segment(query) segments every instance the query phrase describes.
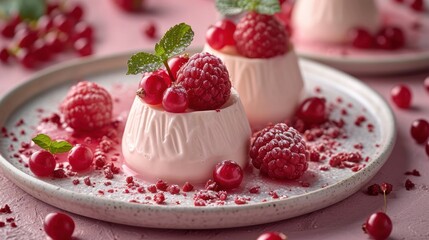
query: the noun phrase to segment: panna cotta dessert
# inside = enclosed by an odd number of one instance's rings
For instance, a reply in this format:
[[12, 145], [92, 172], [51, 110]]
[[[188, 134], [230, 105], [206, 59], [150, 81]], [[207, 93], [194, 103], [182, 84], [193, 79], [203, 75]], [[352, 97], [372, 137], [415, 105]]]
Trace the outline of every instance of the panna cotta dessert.
[[196, 111], [181, 113], [174, 113], [168, 112], [158, 106], [150, 106], [137, 96], [134, 101], [129, 114], [123, 135], [122, 150], [126, 165], [146, 178], [155, 179], [159, 178], [167, 181], [180, 183], [184, 181], [199, 183], [207, 181], [211, 176], [215, 165], [223, 160], [231, 159], [244, 168], [248, 163], [248, 155], [251, 133], [242, 104], [236, 91], [232, 91], [230, 98], [219, 110]]
[[356, 28], [362, 28], [372, 34], [376, 33], [380, 27], [381, 23], [381, 19], [376, 1], [372, 0], [361, 0], [357, 1], [353, 0], [297, 0], [292, 13], [292, 22], [294, 38], [302, 41], [335, 44], [344, 43], [348, 42], [350, 31]]
[[282, 122], [292, 116], [301, 97], [304, 87], [297, 57], [292, 46], [289, 41], [285, 28], [273, 15], [280, 7], [278, 6], [269, 13], [261, 13], [251, 9], [242, 9], [246, 12], [237, 24], [227, 19], [222, 20], [209, 28], [206, 35], [206, 44], [204, 50], [212, 53], [221, 58], [230, 73], [232, 83], [239, 93], [252, 129], [260, 129], [271, 123]]
[[[138, 173], [144, 178], [154, 180], [160, 179], [177, 183], [189, 182], [196, 183], [202, 183], [211, 178], [216, 164], [229, 159], [242, 168], [248, 164], [249, 159], [248, 155], [250, 143], [251, 131], [244, 109], [238, 94], [232, 87], [228, 70], [219, 58], [209, 53], [197, 53], [190, 57], [186, 55], [171, 57], [167, 54], [175, 55], [184, 50], [191, 42], [193, 35], [192, 29], [187, 25], [183, 23], [171, 28], [156, 46], [156, 54], [144, 53], [137, 53], [128, 61], [129, 73], [139, 73], [143, 69], [144, 75], [141, 81], [127, 119], [123, 136], [122, 149], [124, 160], [127, 166]], [[164, 63], [165, 69], [160, 68]], [[162, 48], [161, 54], [157, 51]]]

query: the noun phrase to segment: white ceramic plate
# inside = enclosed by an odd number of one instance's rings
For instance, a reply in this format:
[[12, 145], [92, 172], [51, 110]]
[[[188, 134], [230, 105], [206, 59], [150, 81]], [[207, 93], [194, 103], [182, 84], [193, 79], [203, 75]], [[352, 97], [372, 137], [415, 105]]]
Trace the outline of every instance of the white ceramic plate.
[[[429, 17], [428, 13], [416, 14], [411, 11], [408, 7], [398, 4], [390, 0], [378, 0], [383, 15], [388, 16], [384, 19], [391, 25], [399, 26], [407, 33], [408, 48], [391, 52], [374, 50], [366, 51], [358, 51], [351, 49], [344, 50], [342, 46], [317, 46], [305, 44], [295, 41], [295, 47], [299, 56], [324, 63], [333, 67], [352, 74], [369, 75], [379, 75], [394, 74], [422, 70], [429, 70], [429, 43], [427, 40], [429, 37]], [[415, 30], [412, 26], [417, 22], [420, 26], [420, 30]], [[346, 50], [348, 53], [344, 54]]]
[[[388, 105], [377, 93], [356, 79], [335, 70], [307, 60], [299, 60], [308, 93], [314, 93], [314, 88], [319, 87], [328, 101], [334, 101], [340, 96], [346, 104], [354, 105], [348, 109], [349, 115], [344, 117], [349, 138], [343, 141], [340, 150], [352, 151], [354, 143], [362, 143], [365, 147], [362, 153], [370, 158], [363, 169], [355, 173], [348, 169], [332, 169], [328, 171], [319, 171], [319, 163], [310, 163], [309, 171], [299, 180], [309, 183], [309, 187], [304, 187], [297, 182], [281, 182], [271, 181], [247, 171], [244, 182], [239, 189], [229, 194], [224, 206], [195, 207], [192, 198], [192, 192], [186, 196], [166, 194], [166, 205], [130, 203], [132, 199], [143, 199], [154, 194], [122, 193], [125, 188], [125, 174], [117, 175], [112, 181], [112, 185], [107, 187], [103, 184], [106, 180], [100, 172], [95, 171], [64, 179], [37, 178], [21, 163], [12, 157], [9, 149], [11, 144], [17, 149], [21, 141], [29, 141], [30, 133], [34, 133], [34, 127], [40, 119], [37, 109], [42, 108], [48, 111], [57, 111], [58, 104], [63, 98], [69, 87], [77, 81], [84, 79], [97, 82], [105, 87], [118, 97], [124, 97], [116, 87], [119, 81], [122, 86], [136, 87], [140, 76], [125, 76], [126, 61], [131, 54], [123, 54], [109, 57], [85, 59], [59, 65], [41, 72], [31, 79], [2, 98], [0, 102], [0, 125], [17, 131], [24, 130], [29, 134], [18, 136], [18, 141], [14, 142], [7, 138], [0, 138], [0, 166], [7, 177], [18, 186], [31, 195], [47, 203], [68, 211], [85, 216], [112, 222], [130, 225], [159, 228], [202, 229], [236, 227], [266, 223], [294, 217], [326, 207], [344, 199], [357, 191], [375, 175], [388, 158], [394, 145], [396, 134], [394, 118]], [[375, 128], [373, 133], [354, 127], [353, 121], [357, 114], [364, 114], [369, 122], [373, 123]], [[252, 199], [246, 205], [236, 205], [233, 200], [237, 194], [241, 196], [248, 196]], [[249, 194], [248, 189], [255, 185], [261, 186], [261, 193], [255, 195]], [[82, 183], [82, 179], [88, 175], [95, 187], [89, 187]], [[268, 193], [273, 190], [281, 197], [274, 200]], [[25, 124], [15, 128], [15, 123], [23, 117]], [[73, 178], [81, 179], [81, 185], [72, 185]], [[110, 194], [106, 192], [109, 187], [118, 190]], [[333, 111], [333, 117], [339, 116], [339, 111]], [[98, 190], [103, 190], [106, 194], [100, 195]], [[142, 179], [140, 184], [147, 185]], [[175, 202], [180, 200], [180, 206]]]

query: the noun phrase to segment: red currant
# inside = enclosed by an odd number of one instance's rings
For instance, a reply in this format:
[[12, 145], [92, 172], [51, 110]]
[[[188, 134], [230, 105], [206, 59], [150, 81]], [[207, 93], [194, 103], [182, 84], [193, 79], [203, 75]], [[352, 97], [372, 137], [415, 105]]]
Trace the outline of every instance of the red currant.
[[7, 48], [5, 47], [1, 49], [0, 52], [0, 61], [4, 63], [7, 63], [10, 56], [10, 54]]
[[257, 238], [257, 240], [285, 240], [288, 238], [283, 233], [275, 232], [266, 232], [268, 233], [264, 233]]
[[88, 147], [84, 145], [80, 144], [77, 144], [69, 151], [68, 156], [68, 160], [74, 171], [82, 171], [88, 169], [91, 165], [93, 161], [93, 154], [92, 150]]
[[173, 85], [166, 90], [163, 95], [162, 104], [165, 110], [169, 112], [178, 113], [180, 113], [185, 112], [188, 107], [189, 103], [186, 90], [183, 87], [179, 85]]
[[84, 38], [90, 41], [92, 41], [93, 37], [93, 29], [90, 25], [85, 22], [78, 22], [80, 23], [76, 24], [72, 38], [75, 40], [77, 40], [81, 38]]
[[65, 33], [67, 36], [71, 34], [73, 30], [75, 24], [73, 19], [71, 18], [69, 18], [64, 15], [61, 14], [56, 16], [53, 19], [53, 23], [56, 28], [61, 32]]
[[425, 146], [425, 150], [428, 157], [429, 155], [429, 141], [427, 141]]
[[51, 153], [45, 150], [41, 150], [34, 152], [31, 156], [29, 160], [29, 167], [32, 172], [37, 176], [41, 177], [45, 177], [51, 175], [54, 171], [56, 164], [55, 158], [54, 157]]
[[139, 86], [139, 90], [137, 91], [137, 95], [143, 100], [147, 103], [152, 105], [156, 105], [161, 103], [163, 98], [164, 93], [168, 87], [167, 83], [165, 81], [162, 76], [155, 74], [150, 74], [144, 75], [141, 81]]
[[84, 11], [82, 6], [78, 4], [77, 4], [73, 6], [68, 13], [68, 17], [72, 18], [75, 22], [79, 22], [82, 18], [84, 14]]
[[25, 49], [20, 49], [18, 53], [17, 52], [16, 57], [22, 66], [28, 69], [33, 69], [36, 67], [37, 63], [36, 58], [33, 53], [32, 51]]
[[156, 27], [154, 23], [152, 22], [144, 26], [144, 32], [147, 37], [151, 39], [155, 39], [156, 37]]
[[63, 213], [50, 213], [45, 217], [44, 222], [44, 229], [47, 235], [53, 239], [53, 240], [57, 240], [72, 239], [72, 236], [75, 228], [75, 224], [72, 218], [69, 216]]
[[26, 48], [28, 49], [32, 47], [34, 43], [38, 38], [38, 35], [36, 31], [29, 30], [25, 29], [21, 29], [23, 30], [18, 31], [16, 35], [18, 46], [21, 48]]
[[424, 81], [424, 86], [427, 92], [429, 92], [429, 77], [427, 77]]
[[21, 22], [19, 15], [15, 15], [11, 17], [13, 18], [8, 19], [10, 20], [6, 22], [5, 23], [1, 29], [1, 34], [6, 38], [13, 38], [15, 34], [16, 30], [16, 26]]
[[225, 160], [220, 163], [216, 164], [215, 168], [213, 172], [213, 178], [216, 183], [223, 189], [231, 189], [239, 187], [243, 179], [243, 172], [241, 168], [236, 162], [229, 160]]
[[225, 41], [225, 45], [234, 46], [235, 46], [235, 41], [233, 36], [236, 29], [236, 27], [235, 23], [230, 20], [226, 19], [223, 19], [215, 24], [215, 26], [220, 28], [224, 30], [223, 32]]
[[48, 45], [52, 52], [57, 53], [59, 53], [65, 50], [65, 48], [67, 40], [65, 35], [56, 33], [54, 32], [49, 32], [45, 37], [46, 44]]
[[367, 234], [371, 236], [373, 238], [377, 240], [383, 240], [388, 238], [392, 230], [392, 222], [388, 215], [387, 215], [383, 212], [378, 212], [373, 214], [369, 217], [364, 225], [364, 228]]
[[33, 49], [33, 51], [32, 49], [35, 58], [39, 61], [46, 61], [50, 60], [52, 56], [52, 52], [50, 48], [42, 39], [38, 39], [34, 44]]
[[353, 47], [361, 49], [369, 49], [373, 47], [374, 43], [374, 39], [370, 32], [365, 29], [361, 28], [355, 28], [350, 31], [350, 32], [348, 36], [349, 40], [351, 43]]
[[[165, 69], [159, 69], [155, 71], [154, 70], [153, 74], [161, 76], [164, 80], [168, 87], [170, 87], [172, 83], [172, 81], [170, 77]], [[148, 73], [151, 74], [153, 73]]]
[[206, 40], [207, 42], [210, 46], [211, 47], [216, 50], [220, 50], [227, 45], [226, 44], [225, 30], [215, 26], [212, 26], [207, 30], [206, 35]]
[[423, 12], [425, 8], [425, 5], [424, 0], [412, 0], [410, 3], [410, 5], [411, 9], [412, 9], [417, 12]]
[[43, 34], [45, 34], [49, 32], [53, 29], [54, 26], [53, 21], [51, 17], [47, 15], [43, 15], [45, 16], [40, 17], [37, 23], [37, 27], [39, 31]]
[[428, 139], [429, 135], [429, 124], [426, 120], [422, 119], [417, 119], [419, 120], [416, 120], [412, 123], [410, 133], [411, 131], [411, 135], [415, 140], [416, 142], [420, 144], [425, 142]]
[[123, 10], [127, 12], [137, 12], [143, 10], [143, 4], [144, 0], [114, 0], [114, 1], [116, 4], [118, 6]]
[[379, 31], [379, 32], [377, 36], [377, 45], [381, 48], [387, 50], [393, 50], [397, 49], [402, 48], [405, 46], [405, 36], [403, 32], [399, 27], [392, 26], [388, 26], [383, 28]]
[[92, 55], [93, 51], [92, 46], [92, 42], [89, 40], [85, 38], [80, 38], [73, 44], [73, 48], [75, 49], [79, 56], [83, 57], [87, 56]]
[[178, 56], [171, 58], [168, 62], [169, 67], [174, 78], [175, 79], [177, 79], [177, 73], [181, 67], [187, 63], [189, 59], [189, 56], [187, 55], [181, 55], [183, 56]]
[[412, 93], [408, 86], [404, 85], [396, 85], [391, 91], [391, 97], [393, 102], [400, 108], [406, 109], [410, 107], [412, 99]]
[[320, 98], [316, 97], [310, 97], [303, 101], [299, 107], [298, 106], [297, 117], [304, 121], [307, 124], [319, 124], [325, 122], [327, 117], [326, 112], [325, 99]]

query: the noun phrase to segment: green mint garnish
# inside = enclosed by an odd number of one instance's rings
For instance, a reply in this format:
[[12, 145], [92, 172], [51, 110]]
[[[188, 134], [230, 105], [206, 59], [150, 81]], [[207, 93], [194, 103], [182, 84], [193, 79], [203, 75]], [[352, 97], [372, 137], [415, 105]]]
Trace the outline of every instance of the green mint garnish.
[[33, 21], [38, 19], [45, 14], [46, 8], [46, 1], [44, 0], [0, 0], [0, 17], [9, 16], [13, 14], [18, 13], [21, 19]]
[[273, 15], [281, 10], [279, 0], [216, 0], [216, 6], [219, 11], [223, 14], [227, 15], [231, 15], [236, 14], [247, 11], [254, 11], [263, 14]]
[[66, 141], [56, 141], [51, 139], [48, 135], [43, 134], [39, 134], [31, 140], [40, 147], [48, 151], [53, 154], [68, 152], [73, 146], [69, 143]]
[[169, 68], [167, 63], [168, 59], [183, 52], [191, 43], [193, 39], [194, 35], [192, 28], [188, 25], [184, 23], [181, 23], [176, 25], [169, 29], [161, 39], [155, 46], [155, 52], [154, 54], [142, 52], [134, 54], [128, 61], [128, 70], [127, 74], [135, 74], [154, 71], [158, 69], [163, 65], [165, 66], [173, 81], [174, 79]]

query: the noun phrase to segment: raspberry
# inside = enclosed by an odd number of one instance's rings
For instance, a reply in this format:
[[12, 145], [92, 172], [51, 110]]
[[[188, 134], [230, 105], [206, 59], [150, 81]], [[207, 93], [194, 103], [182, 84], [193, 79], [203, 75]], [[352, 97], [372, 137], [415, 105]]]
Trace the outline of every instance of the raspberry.
[[185, 65], [177, 72], [177, 82], [185, 88], [188, 95], [189, 107], [195, 110], [214, 110], [219, 108], [226, 103], [230, 96], [231, 92], [231, 83], [229, 78], [229, 74], [225, 66], [219, 58], [209, 53], [204, 52], [193, 55]]
[[110, 123], [112, 115], [112, 100], [110, 94], [103, 88], [95, 83], [83, 81], [79, 83], [71, 88], [66, 97], [61, 104], [60, 109], [64, 116], [64, 120], [72, 129], [79, 131], [90, 131], [98, 129]]
[[253, 165], [263, 173], [268, 175], [269, 177], [277, 179], [297, 179], [308, 169], [308, 163], [309, 153], [307, 149], [306, 144], [301, 135], [294, 128], [290, 127], [284, 123], [279, 123], [275, 125], [267, 127], [257, 133], [252, 143], [250, 151], [250, 156]]
[[288, 49], [288, 38], [284, 26], [276, 20], [274, 16], [270, 15], [259, 14], [255, 12], [249, 12], [240, 20], [236, 27], [236, 30], [234, 34], [234, 38], [236, 42], [236, 46], [239, 53], [244, 56], [250, 58], [271, 58], [286, 53]]

